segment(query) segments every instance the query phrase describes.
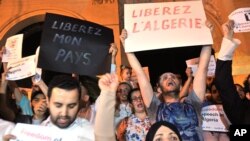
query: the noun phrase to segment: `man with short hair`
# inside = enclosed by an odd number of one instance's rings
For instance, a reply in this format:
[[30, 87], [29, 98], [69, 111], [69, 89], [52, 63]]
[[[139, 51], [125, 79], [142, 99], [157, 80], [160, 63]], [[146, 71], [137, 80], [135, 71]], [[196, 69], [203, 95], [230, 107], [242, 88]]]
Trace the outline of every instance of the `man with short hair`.
[[[150, 82], [144, 72], [142, 68], [140, 63], [133, 52], [125, 53], [132, 68], [135, 72], [138, 79], [138, 83], [141, 84], [140, 87], [143, 100], [146, 106], [148, 111], [148, 115], [152, 118], [156, 117], [156, 121], [167, 121], [175, 125], [178, 129], [181, 135], [183, 141], [198, 141], [203, 140], [202, 138], [200, 125], [201, 121], [200, 113], [201, 111], [201, 105], [204, 99], [205, 92], [206, 88], [206, 79], [208, 64], [210, 59], [211, 53], [211, 45], [206, 45], [208, 46], [203, 46], [200, 54], [199, 65], [193, 83], [193, 91], [188, 96], [184, 102], [180, 102], [179, 96], [181, 83], [174, 73], [165, 73], [161, 75], [158, 83], [161, 89], [163, 98], [163, 103], [158, 99], [154, 93]], [[124, 42], [127, 37], [127, 31], [123, 30], [120, 37], [124, 47]]]
[[[88, 141], [94, 141], [94, 130], [91, 124], [85, 119], [81, 118], [77, 118], [77, 114], [79, 110], [79, 106], [81, 95], [81, 90], [79, 82], [70, 76], [64, 75], [58, 75], [60, 76], [55, 76], [52, 80], [49, 85], [48, 92], [48, 100], [47, 100], [50, 113], [50, 115], [42, 124], [42, 125], [51, 127], [55, 130], [65, 130], [72, 131], [72, 133], [77, 134], [81, 140]], [[13, 136], [10, 138], [3, 138], [6, 140], [11, 139], [14, 137]]]

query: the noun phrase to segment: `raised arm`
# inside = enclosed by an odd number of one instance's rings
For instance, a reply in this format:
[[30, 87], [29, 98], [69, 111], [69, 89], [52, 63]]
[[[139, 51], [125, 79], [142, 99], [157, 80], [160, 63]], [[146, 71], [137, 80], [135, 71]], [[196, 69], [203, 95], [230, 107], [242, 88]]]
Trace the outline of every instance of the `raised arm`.
[[208, 66], [211, 54], [211, 47], [210, 45], [208, 46], [203, 46], [200, 54], [200, 58], [198, 67], [195, 77], [194, 75], [193, 87], [194, 91], [201, 102], [204, 100], [204, 97], [206, 89], [206, 80], [208, 68]]
[[192, 70], [189, 66], [186, 70], [187, 79], [184, 84], [184, 85], [181, 90], [179, 96], [180, 99], [183, 97], [187, 96], [189, 91], [189, 88], [193, 81]]
[[111, 61], [111, 73], [114, 72], [116, 72], [116, 59], [117, 51], [118, 51], [117, 47], [115, 43], [111, 43], [110, 45], [109, 54], [110, 52], [112, 56]]
[[[145, 73], [144, 72], [140, 63], [133, 52], [129, 52], [131, 53], [126, 53], [127, 58], [132, 68], [136, 74], [138, 82], [143, 99], [146, 106], [147, 107], [149, 107], [153, 97], [153, 89]], [[120, 36], [121, 41], [124, 47], [125, 47], [125, 40], [127, 37], [127, 32], [124, 28], [122, 31], [122, 34]]]
[[[208, 66], [210, 60], [211, 52], [211, 45], [206, 45], [204, 46], [203, 46], [201, 51], [200, 56], [198, 68], [195, 76], [194, 77], [193, 84], [193, 88], [195, 93], [200, 100], [200, 102], [203, 102], [205, 96], [206, 86], [206, 80], [207, 76]], [[208, 21], [206, 21], [206, 25], [210, 30], [212, 33], [214, 26]]]
[[94, 128], [95, 134], [95, 141], [115, 141], [115, 137], [114, 120], [115, 107], [116, 97], [116, 93], [119, 82], [118, 81], [118, 76], [115, 74], [104, 74], [99, 81], [99, 86], [101, 90], [100, 96], [99, 97], [99, 101], [97, 105], [98, 112], [97, 110]]
[[218, 90], [219, 91], [223, 106], [224, 110], [232, 124], [234, 124], [241, 123], [243, 116], [244, 112], [244, 108], [249, 108], [244, 106], [243, 107], [243, 102], [240, 98], [235, 87], [232, 75], [232, 60], [233, 54], [236, 48], [240, 43], [240, 41], [236, 39], [233, 39], [233, 23], [234, 22], [230, 21], [222, 25], [222, 27], [224, 35], [216, 64], [215, 83]]
[[43, 95], [44, 93], [47, 98], [48, 88], [48, 87], [45, 83], [41, 77], [42, 76], [35, 76], [37, 75], [33, 76], [32, 79], [31, 77], [33, 85], [35, 85], [39, 86], [39, 87], [43, 93]]
[[2, 77], [0, 91], [0, 118], [5, 119], [3, 120], [14, 121], [15, 117], [15, 115], [14, 111], [7, 106], [7, 100], [10, 100], [5, 98], [7, 97], [6, 94], [6, 90], [8, 81], [4, 78], [6, 77], [4, 72], [2, 75]]

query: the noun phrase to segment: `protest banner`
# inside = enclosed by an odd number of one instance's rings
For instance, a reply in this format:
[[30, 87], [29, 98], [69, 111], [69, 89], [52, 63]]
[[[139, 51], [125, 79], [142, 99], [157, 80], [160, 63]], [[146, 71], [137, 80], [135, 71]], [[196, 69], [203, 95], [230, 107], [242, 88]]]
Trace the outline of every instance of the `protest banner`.
[[31, 76], [35, 74], [36, 70], [35, 57], [35, 55], [32, 55], [30, 56], [13, 61], [9, 62], [8, 63], [7, 68], [8, 70], [6, 78], [8, 80], [18, 80], [26, 78]]
[[203, 6], [201, 1], [189, 1], [185, 2], [171, 2], [155, 3], [133, 4], [125, 4], [124, 9], [124, 20], [125, 28], [128, 33], [128, 37], [125, 41], [125, 52], [130, 52], [168, 48], [188, 46], [199, 45], [207, 45], [213, 43], [212, 37], [209, 28], [205, 24], [206, 18]]
[[84, 134], [88, 134], [89, 133], [88, 131], [84, 132], [84, 130], [73, 131], [65, 130], [61, 130], [57, 128], [53, 128], [45, 126], [36, 125], [32, 125], [28, 124], [18, 123], [15, 127], [11, 134], [15, 135], [17, 138], [10, 141], [71, 141], [69, 140], [76, 141], [89, 141], [91, 140], [85, 137], [84, 138]]
[[224, 112], [222, 105], [209, 105], [211, 106], [207, 106], [203, 107], [201, 112], [202, 118], [202, 130], [210, 131], [227, 132], [228, 132], [229, 126], [231, 124], [226, 115]]
[[234, 21], [234, 31], [235, 33], [244, 32], [249, 32], [250, 30], [250, 7], [246, 7], [248, 8], [241, 8], [237, 9], [231, 13], [228, 17], [229, 19]]
[[14, 61], [18, 59], [22, 58], [22, 46], [23, 38], [23, 34], [17, 34], [19, 35], [15, 35], [10, 37], [6, 40], [5, 49], [5, 53], [3, 55], [2, 62], [5, 62]]
[[[199, 62], [199, 58], [194, 58], [192, 59], [186, 60], [187, 67], [191, 67], [193, 74], [194, 77], [195, 75], [196, 74]], [[211, 55], [209, 63], [208, 68], [207, 76], [213, 76], [215, 75], [216, 63], [214, 55]]]
[[40, 46], [40, 50], [38, 62], [38, 67], [46, 70], [50, 70], [58, 72], [71, 73], [82, 75], [87, 75], [94, 76], [98, 74], [103, 74], [110, 71], [111, 56], [108, 52], [110, 47], [110, 44], [113, 43], [113, 33], [112, 29], [91, 22], [78, 19], [61, 15], [47, 13], [46, 16]]

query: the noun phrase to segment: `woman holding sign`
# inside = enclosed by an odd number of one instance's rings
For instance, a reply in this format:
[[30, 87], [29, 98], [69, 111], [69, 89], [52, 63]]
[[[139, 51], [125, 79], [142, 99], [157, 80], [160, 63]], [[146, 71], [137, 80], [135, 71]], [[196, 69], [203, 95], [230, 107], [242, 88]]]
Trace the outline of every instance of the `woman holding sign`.
[[224, 112], [222, 104], [220, 97], [220, 95], [216, 87], [214, 82], [212, 82], [209, 88], [208, 88], [211, 94], [211, 98], [210, 99], [203, 102], [203, 107], [201, 112], [202, 118], [202, 124], [204, 141], [229, 141], [229, 138], [227, 134], [228, 132], [230, 122], [229, 121], [225, 113]]

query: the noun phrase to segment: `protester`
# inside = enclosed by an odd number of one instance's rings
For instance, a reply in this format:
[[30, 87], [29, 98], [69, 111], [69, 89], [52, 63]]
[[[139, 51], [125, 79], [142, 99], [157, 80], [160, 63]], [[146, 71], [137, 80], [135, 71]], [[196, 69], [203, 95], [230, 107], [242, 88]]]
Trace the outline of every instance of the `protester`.
[[164, 140], [169, 141], [182, 141], [181, 135], [180, 134], [177, 128], [171, 123], [164, 121], [159, 121], [152, 125], [146, 137], [146, 141], [160, 141]]
[[131, 81], [132, 72], [132, 68], [128, 66], [124, 65], [121, 65], [120, 67], [120, 71], [121, 81], [124, 82], [124, 81], [127, 82]]
[[[222, 103], [219, 92], [218, 92], [214, 82], [213, 80], [210, 84], [209, 90], [211, 93], [211, 98], [206, 100], [204, 100], [203, 104], [203, 108], [205, 108], [208, 106], [213, 106], [218, 107], [217, 110], [217, 112], [221, 114], [218, 121], [217, 120], [217, 125], [223, 124], [221, 128], [224, 131], [219, 132], [218, 129], [210, 128], [206, 128], [206, 130], [203, 130], [203, 135], [204, 141], [228, 141], [230, 140], [228, 134], [229, 127], [230, 123], [226, 115], [223, 110]], [[209, 124], [206, 120], [206, 118], [202, 118], [202, 124], [207, 123], [203, 126], [205, 127], [209, 126]], [[214, 124], [212, 121], [210, 124]], [[215, 113], [216, 109], [216, 107], [214, 111]], [[204, 116], [207, 117], [207, 115]], [[223, 129], [224, 128], [226, 129]]]
[[32, 110], [34, 114], [32, 116], [28, 115], [18, 115], [15, 120], [16, 123], [23, 123], [39, 125], [49, 116], [49, 112], [47, 108], [46, 97], [43, 93], [42, 91], [33, 91], [31, 95], [31, 104]]
[[234, 32], [233, 30], [234, 26], [234, 22], [232, 21], [228, 21], [222, 25], [223, 33], [224, 35], [216, 64], [216, 68], [215, 79], [216, 86], [221, 96], [222, 103], [226, 114], [232, 124], [250, 124], [250, 101], [248, 100], [242, 100], [239, 95], [234, 84], [233, 78], [232, 75], [232, 63], [233, 53], [240, 43], [239, 39], [234, 39], [233, 36]]
[[132, 108], [131, 104], [128, 99], [128, 95], [132, 89], [131, 85], [129, 83], [125, 82], [120, 82], [122, 83], [119, 83], [116, 93], [116, 97], [115, 114], [115, 129], [121, 121], [123, 119], [126, 117], [130, 116], [132, 113]]
[[114, 118], [116, 98], [116, 93], [119, 82], [118, 81], [118, 76], [115, 74], [104, 74], [99, 81], [99, 86], [101, 90], [101, 93], [99, 97], [99, 101], [97, 104], [98, 111], [96, 114], [96, 119], [94, 127], [95, 131], [95, 141], [113, 141], [117, 140], [115, 138]]
[[[204, 46], [201, 51], [199, 65], [193, 83], [193, 93], [189, 94], [185, 101], [181, 104], [179, 101], [180, 83], [176, 76], [172, 73], [166, 73], [162, 74], [159, 81], [159, 85], [163, 93], [164, 102], [160, 101], [153, 92], [152, 87], [148, 79], [143, 71], [141, 66], [139, 62], [135, 56], [133, 52], [127, 53], [127, 57], [130, 62], [131, 67], [135, 72], [137, 76], [139, 84], [144, 84], [140, 86], [143, 99], [145, 104], [148, 109], [148, 114], [151, 116], [156, 117], [156, 121], [168, 121], [174, 124], [178, 129], [181, 134], [182, 140], [202, 140], [200, 124], [197, 117], [198, 115], [195, 113], [200, 113], [202, 100], [203, 101], [206, 88], [206, 81], [207, 69], [210, 58], [211, 52], [211, 46]], [[124, 29], [120, 37], [123, 44], [125, 39], [127, 38], [127, 33]], [[183, 118], [177, 118], [181, 116]]]
[[1, 119], [9, 121], [14, 122], [14, 121], [16, 117], [17, 112], [18, 114], [18, 110], [14, 100], [12, 100], [11, 96], [7, 88], [8, 82], [9, 81], [6, 81], [5, 77], [5, 73], [2, 74], [2, 75], [0, 91], [0, 117]]
[[151, 125], [151, 122], [148, 116], [147, 115], [144, 103], [143, 102], [141, 94], [140, 89], [136, 88], [138, 89], [134, 89], [129, 93], [128, 98], [129, 102], [132, 104], [132, 108], [133, 110], [132, 115], [123, 119], [119, 125], [117, 129], [117, 137], [119, 141], [123, 141], [140, 140], [145, 140], [146, 135]]
[[235, 84], [236, 88], [237, 91], [241, 99], [244, 100], [246, 98], [246, 94], [242, 85], [239, 84]]
[[80, 76], [79, 82], [80, 80], [81, 84], [81, 105], [80, 109], [78, 113], [78, 117], [87, 119], [90, 123], [94, 125], [95, 119], [95, 113], [96, 115], [95, 106], [95, 102], [100, 93], [100, 90], [98, 86], [98, 80], [97, 78], [93, 78], [89, 76]]
[[[77, 118], [77, 114], [79, 110], [79, 106], [81, 95], [81, 90], [79, 82], [71, 77], [72, 76], [62, 75], [58, 75], [53, 78], [49, 85], [48, 92], [48, 105], [50, 113], [50, 115], [42, 124], [43, 126], [47, 126], [51, 128], [56, 131], [59, 130], [65, 130], [70, 131], [73, 133], [77, 133], [81, 138], [85, 140], [94, 141], [94, 133], [92, 125], [85, 119], [79, 118]], [[4, 136], [4, 141], [5, 141], [16, 138], [14, 136], [12, 136], [8, 135]]]

